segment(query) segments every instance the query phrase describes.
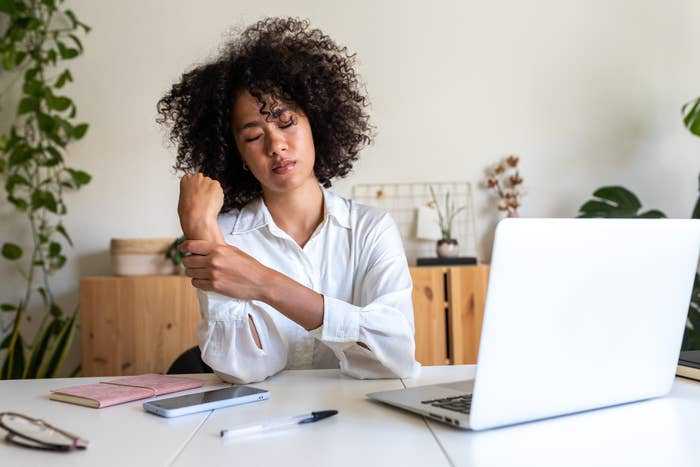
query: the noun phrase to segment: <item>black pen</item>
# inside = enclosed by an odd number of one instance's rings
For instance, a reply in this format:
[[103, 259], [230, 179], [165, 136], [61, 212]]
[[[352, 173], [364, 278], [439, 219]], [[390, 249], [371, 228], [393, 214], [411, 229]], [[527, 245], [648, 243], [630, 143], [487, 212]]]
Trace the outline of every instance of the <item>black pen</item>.
[[324, 411], [317, 411], [306, 414], [290, 417], [274, 419], [259, 423], [255, 423], [221, 430], [220, 435], [223, 439], [236, 436], [241, 436], [269, 431], [303, 424], [312, 423], [337, 414], [338, 410], [326, 410]]

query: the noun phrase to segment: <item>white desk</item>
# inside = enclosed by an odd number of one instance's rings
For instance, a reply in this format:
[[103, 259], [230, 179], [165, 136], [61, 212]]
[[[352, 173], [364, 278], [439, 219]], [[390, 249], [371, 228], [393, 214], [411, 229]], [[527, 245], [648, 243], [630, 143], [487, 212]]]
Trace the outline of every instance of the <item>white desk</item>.
[[[335, 369], [334, 370], [287, 371], [256, 385], [271, 390], [271, 400], [170, 419], [161, 418], [142, 411], [143, 400], [99, 410], [48, 400], [49, 389], [103, 380], [107, 378], [89, 378], [54, 380], [0, 381], [0, 411], [14, 411], [44, 419], [90, 440], [91, 444], [87, 451], [63, 453], [33, 451], [0, 442], [0, 462], [1, 466], [66, 465], [74, 466], [209, 465], [321, 465], [362, 467], [375, 465], [436, 466], [580, 465], [689, 466], [698, 464], [700, 445], [695, 441], [700, 427], [700, 384], [677, 378], [670, 397], [576, 415], [481, 432], [464, 431], [369, 401], [363, 396], [368, 392], [401, 388], [401, 380], [357, 380], [340, 375]], [[218, 435], [220, 429], [241, 423], [323, 409], [338, 409], [340, 414], [316, 424], [248, 438], [221, 440]], [[420, 378], [402, 382], [407, 386], [465, 379], [473, 374], [474, 366], [424, 367]], [[195, 375], [205, 380], [205, 387], [223, 386], [213, 375]]]
[[[239, 466], [339, 466], [360, 467], [364, 465], [407, 466], [447, 466], [448, 462], [423, 419], [414, 415], [382, 406], [366, 399], [365, 394], [369, 392], [404, 388], [400, 380], [358, 380], [342, 375], [336, 370], [311, 370], [307, 371], [287, 371], [265, 382], [253, 385], [271, 390], [270, 399], [266, 402], [214, 411], [174, 463], [179, 466], [208, 465], [231, 465], [232, 460]], [[291, 416], [325, 409], [337, 409], [338, 415], [310, 425], [254, 437], [224, 440], [219, 437], [219, 430], [238, 424], [282, 416]]]
[[[11, 411], [42, 419], [47, 422], [90, 441], [90, 445], [87, 450], [64, 453], [38, 451], [18, 447], [0, 440], [0, 462], [2, 466], [114, 466], [166, 465], [170, 463], [209, 414], [204, 413], [168, 420], [144, 412], [142, 406], [143, 400], [102, 409], [97, 409], [49, 400], [50, 389], [97, 382], [110, 379], [105, 377], [85, 378], [0, 381], [0, 411]], [[207, 387], [223, 386], [214, 375], [201, 375]], [[201, 388], [187, 392], [198, 392]], [[3, 437], [6, 431], [0, 429]]]
[[[677, 377], [669, 396], [657, 399], [573, 415], [479, 432], [463, 431], [444, 424], [432, 421], [427, 422], [453, 465], [481, 467], [492, 466], [582, 466], [672, 466], [700, 466], [700, 383]], [[444, 367], [426, 367], [418, 379], [404, 381], [407, 387], [473, 378], [475, 366], [458, 369]], [[523, 381], [513, 381], [515, 386], [528, 383]]]

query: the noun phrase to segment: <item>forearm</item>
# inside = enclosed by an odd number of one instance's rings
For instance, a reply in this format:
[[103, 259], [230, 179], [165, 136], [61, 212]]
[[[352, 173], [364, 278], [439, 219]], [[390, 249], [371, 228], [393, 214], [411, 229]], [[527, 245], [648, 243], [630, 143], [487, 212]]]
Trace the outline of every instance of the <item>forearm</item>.
[[[215, 240], [189, 240], [183, 243], [180, 248], [183, 253], [191, 253], [184, 260], [187, 275], [191, 277], [194, 286], [203, 290], [213, 291], [226, 296], [242, 300], [256, 300], [266, 303], [308, 330], [313, 330], [322, 325], [324, 316], [324, 301], [322, 295], [277, 271], [262, 264], [249, 255], [225, 243], [217, 225], [216, 234], [210, 228], [201, 234], [212, 238], [219, 237], [220, 243]], [[251, 322], [251, 329], [254, 339], [256, 335], [255, 324]], [[186, 235], [200, 235], [188, 229]]]
[[322, 295], [315, 291], [274, 270], [270, 269], [264, 274], [265, 284], [260, 293], [260, 300], [270, 305], [292, 320], [308, 330], [315, 329], [322, 325], [324, 314], [324, 299]]
[[[218, 294], [198, 291], [202, 319], [197, 329], [197, 340], [202, 352], [202, 359], [218, 373], [226, 381], [241, 384], [262, 380], [284, 368], [286, 364], [287, 352], [285, 341], [271, 316], [260, 306], [252, 303], [229, 299]], [[252, 322], [252, 316], [259, 329], [262, 346], [255, 342], [244, 325], [246, 321]]]
[[325, 307], [328, 314], [322, 328], [312, 333], [334, 351], [341, 363], [341, 371], [354, 377], [365, 378], [410, 377], [417, 371], [418, 365], [415, 360], [415, 346], [411, 299], [411, 287], [382, 295], [366, 306], [359, 306], [328, 296], [324, 297]]

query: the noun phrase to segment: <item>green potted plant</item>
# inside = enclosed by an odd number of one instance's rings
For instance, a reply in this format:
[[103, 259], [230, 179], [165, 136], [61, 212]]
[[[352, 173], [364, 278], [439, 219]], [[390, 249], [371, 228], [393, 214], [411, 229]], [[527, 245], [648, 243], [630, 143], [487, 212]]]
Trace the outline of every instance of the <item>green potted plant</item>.
[[170, 260], [174, 266], [178, 267], [178, 272], [182, 273], [183, 268], [183, 264], [184, 254], [180, 251], [179, 247], [186, 240], [184, 235], [174, 240], [169, 246], [165, 254], [165, 258]]
[[593, 194], [593, 199], [586, 202], [579, 208], [578, 218], [594, 218], [598, 217], [609, 218], [666, 218], [664, 213], [656, 209], [640, 212], [642, 206], [641, 203], [636, 195], [622, 186], [607, 186], [597, 189]]
[[[656, 218], [666, 217], [664, 213], [654, 209], [641, 212], [641, 203], [636, 195], [625, 188], [620, 186], [607, 186], [594, 191], [594, 197], [579, 208], [579, 217], [605, 217], [616, 218], [623, 217]], [[696, 273], [683, 340], [681, 348], [683, 351], [700, 350], [700, 274]], [[681, 110], [685, 127], [693, 134], [700, 137], [700, 96], [682, 106]], [[692, 212], [692, 218], [700, 219], [700, 195]]]
[[[689, 311], [687, 323], [683, 339], [682, 350], [700, 350], [700, 274], [696, 273]], [[699, 97], [685, 104], [682, 108], [683, 121], [686, 128], [694, 135], [700, 137], [700, 97]], [[696, 202], [692, 213], [691, 218], [696, 219], [700, 219], [700, 195]]]
[[[90, 30], [71, 10], [58, 7], [64, 0], [0, 0], [0, 22], [5, 28], [0, 34], [0, 55], [2, 62], [2, 98], [16, 93], [18, 86], [21, 93], [17, 111], [7, 133], [0, 135], [0, 178], [3, 182], [6, 197], [18, 216], [24, 217], [31, 232], [31, 245], [27, 253], [21, 239], [2, 241], [1, 253], [4, 259], [15, 263], [25, 282], [25, 288], [16, 298], [4, 297], [1, 304], [2, 336], [0, 341], [1, 379], [56, 377], [71, 345], [76, 326], [77, 307], [69, 314], [64, 313], [56, 301], [50, 287], [50, 277], [66, 263], [65, 246], [73, 243], [61, 219], [68, 212], [63, 193], [79, 189], [90, 181], [90, 175], [67, 165], [65, 159], [67, 145], [84, 137], [89, 124], [76, 122], [77, 108], [72, 99], [63, 93], [65, 84], [74, 80], [64, 62], [82, 55], [83, 47], [77, 35], [80, 29], [86, 33]], [[30, 319], [29, 312], [41, 308], [40, 324], [37, 332], [31, 337], [22, 331], [22, 323]]]
[[448, 190], [446, 193], [444, 206], [441, 206], [439, 202], [433, 187], [430, 184], [429, 189], [431, 194], [433, 207], [436, 209], [438, 216], [438, 223], [442, 237], [437, 241], [436, 250], [438, 257], [457, 257], [459, 250], [458, 240], [452, 236], [452, 228], [454, 219], [466, 206], [456, 207], [450, 199], [450, 194]]

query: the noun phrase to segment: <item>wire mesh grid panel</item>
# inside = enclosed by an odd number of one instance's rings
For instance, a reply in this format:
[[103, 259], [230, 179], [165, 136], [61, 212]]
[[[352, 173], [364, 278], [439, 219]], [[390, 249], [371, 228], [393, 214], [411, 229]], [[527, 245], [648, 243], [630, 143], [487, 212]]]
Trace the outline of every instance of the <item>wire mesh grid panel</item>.
[[398, 226], [409, 263], [414, 265], [418, 257], [436, 257], [436, 241], [417, 238], [417, 228], [419, 207], [434, 207], [433, 199], [430, 188], [432, 187], [440, 207], [444, 209], [446, 195], [449, 193], [450, 202], [455, 208], [464, 207], [455, 217], [452, 226], [452, 236], [459, 241], [459, 256], [476, 256], [476, 244], [475, 225], [471, 184], [463, 181], [458, 182], [359, 184], [353, 186], [352, 199], [359, 203], [376, 207], [390, 213]]

